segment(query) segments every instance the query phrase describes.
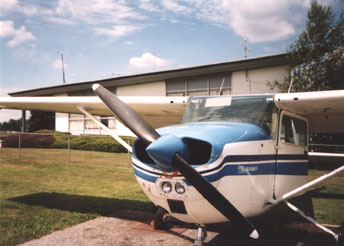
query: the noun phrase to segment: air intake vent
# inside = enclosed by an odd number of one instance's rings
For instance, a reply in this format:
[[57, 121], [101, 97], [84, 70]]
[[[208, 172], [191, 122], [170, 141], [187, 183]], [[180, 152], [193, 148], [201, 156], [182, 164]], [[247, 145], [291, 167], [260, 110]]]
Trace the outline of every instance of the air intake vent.
[[187, 214], [185, 206], [183, 201], [179, 200], [171, 200], [169, 199], [167, 200], [170, 208], [170, 211], [174, 213]]
[[136, 139], [133, 145], [133, 155], [137, 157], [141, 162], [151, 164], [155, 164], [154, 162], [149, 156], [146, 151], [147, 146], [140, 138]]
[[212, 147], [211, 146], [208, 142], [190, 138], [184, 138], [183, 140], [188, 147], [188, 148], [190, 152], [190, 159], [188, 162], [192, 165], [202, 165], [207, 163], [210, 159]]

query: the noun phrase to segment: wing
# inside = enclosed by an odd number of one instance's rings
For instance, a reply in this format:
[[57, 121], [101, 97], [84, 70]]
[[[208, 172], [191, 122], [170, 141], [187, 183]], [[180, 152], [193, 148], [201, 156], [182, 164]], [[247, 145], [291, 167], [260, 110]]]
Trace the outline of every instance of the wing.
[[275, 99], [276, 105], [281, 108], [307, 117], [309, 121], [310, 131], [312, 133], [344, 133], [344, 90], [337, 90], [335, 91], [304, 92], [302, 93], [276, 94]]
[[[21, 109], [32, 110], [49, 111], [67, 113], [82, 113], [78, 110], [78, 106], [85, 108], [90, 113], [94, 115], [107, 116], [113, 116], [112, 112], [105, 105], [98, 97], [0, 97], [0, 108], [7, 109]], [[120, 98], [155, 128], [180, 123], [187, 103], [187, 97], [120, 97]]]

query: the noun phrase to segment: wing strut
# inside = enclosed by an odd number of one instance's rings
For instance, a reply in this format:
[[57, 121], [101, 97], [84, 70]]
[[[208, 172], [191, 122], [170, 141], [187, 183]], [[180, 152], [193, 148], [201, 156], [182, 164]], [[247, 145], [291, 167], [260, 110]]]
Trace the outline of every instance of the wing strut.
[[315, 185], [335, 175], [343, 171], [344, 171], [344, 165], [342, 165], [342, 166], [338, 168], [327, 174], [321, 176], [316, 179], [305, 184], [281, 196], [280, 198], [269, 201], [266, 205], [275, 205], [283, 201], [289, 208], [303, 217], [307, 220], [315, 225], [324, 231], [332, 235], [336, 241], [337, 243], [340, 237], [332, 231], [323, 226], [318, 222], [312, 218], [308, 216], [302, 211], [286, 200], [288, 199], [297, 196], [297, 195]]
[[308, 216], [302, 211], [292, 204], [287, 201], [284, 201], [287, 206], [294, 211], [310, 222], [312, 223], [327, 233], [331, 234], [338, 243], [339, 235], [335, 234], [335, 233], [324, 226], [322, 225], [314, 219], [313, 218]]
[[102, 123], [99, 121], [92, 115], [82, 107], [78, 106], [77, 105], [78, 110], [83, 113], [88, 117], [101, 128], [105, 131], [110, 135], [119, 143], [131, 153], [132, 153], [132, 147], [116, 134], [107, 127]]
[[327, 174], [321, 176], [316, 179], [305, 184], [283, 195], [279, 198], [271, 201], [267, 204], [274, 204], [274, 205], [291, 198], [296, 196], [302, 192], [319, 183], [343, 171], [344, 171], [344, 165], [342, 165], [342, 166], [338, 168]]

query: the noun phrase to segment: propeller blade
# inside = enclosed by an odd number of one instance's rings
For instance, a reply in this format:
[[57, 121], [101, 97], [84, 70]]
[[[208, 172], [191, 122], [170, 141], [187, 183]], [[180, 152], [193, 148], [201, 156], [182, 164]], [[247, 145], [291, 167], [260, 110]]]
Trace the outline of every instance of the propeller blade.
[[161, 136], [149, 125], [133, 110], [127, 105], [118, 98], [118, 97], [102, 86], [98, 84], [94, 84], [92, 87], [97, 96], [101, 99], [114, 114], [135, 134], [147, 144], [149, 144], [153, 142]]
[[248, 235], [252, 238], [257, 239], [259, 236], [257, 231], [251, 223], [230, 203], [222, 194], [188, 163], [183, 159], [179, 153], [176, 153], [172, 163], [173, 167], [182, 174], [191, 185], [195, 187], [198, 192], [210, 203], [220, 212], [227, 218], [234, 223], [239, 225], [244, 231]]

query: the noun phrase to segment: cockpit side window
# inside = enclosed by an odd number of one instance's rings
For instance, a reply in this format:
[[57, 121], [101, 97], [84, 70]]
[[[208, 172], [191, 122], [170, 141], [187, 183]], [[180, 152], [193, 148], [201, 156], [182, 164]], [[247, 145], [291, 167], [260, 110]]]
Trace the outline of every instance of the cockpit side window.
[[282, 142], [287, 143], [298, 145], [306, 146], [307, 144], [307, 123], [303, 120], [292, 117], [287, 115], [283, 115], [282, 122], [281, 133], [280, 137]]

